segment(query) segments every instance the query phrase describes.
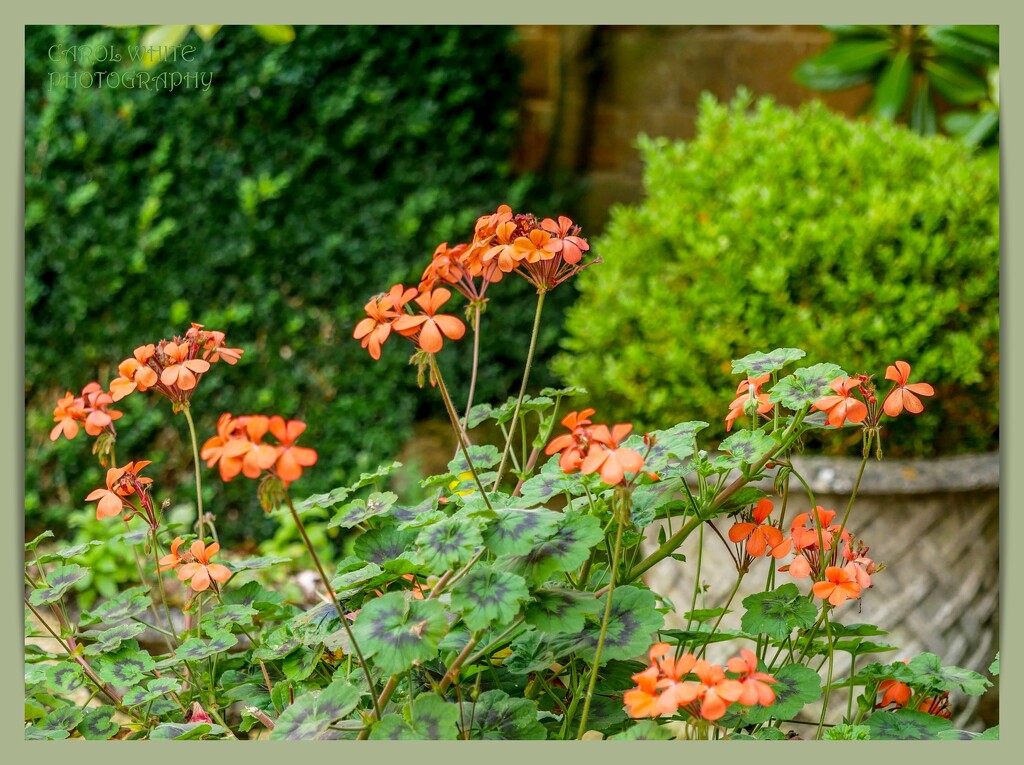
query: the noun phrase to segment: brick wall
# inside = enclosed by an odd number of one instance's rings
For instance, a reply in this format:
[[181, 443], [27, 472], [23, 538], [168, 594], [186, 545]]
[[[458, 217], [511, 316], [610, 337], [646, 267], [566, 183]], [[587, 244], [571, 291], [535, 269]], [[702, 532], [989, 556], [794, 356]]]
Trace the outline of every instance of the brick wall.
[[745, 86], [756, 95], [773, 95], [779, 103], [795, 106], [816, 96], [838, 111], [854, 115], [870, 93], [866, 86], [841, 92], [819, 94], [795, 84], [791, 73], [800, 61], [826, 47], [832, 37], [818, 26], [566, 26], [520, 25], [518, 51], [523, 58], [521, 140], [515, 160], [521, 170], [547, 168], [570, 173], [586, 180], [586, 192], [577, 218], [593, 233], [601, 228], [611, 203], [636, 201], [641, 195], [641, 164], [633, 143], [639, 132], [685, 139], [693, 135], [698, 97], [706, 90], [724, 101], [730, 99], [738, 87]]

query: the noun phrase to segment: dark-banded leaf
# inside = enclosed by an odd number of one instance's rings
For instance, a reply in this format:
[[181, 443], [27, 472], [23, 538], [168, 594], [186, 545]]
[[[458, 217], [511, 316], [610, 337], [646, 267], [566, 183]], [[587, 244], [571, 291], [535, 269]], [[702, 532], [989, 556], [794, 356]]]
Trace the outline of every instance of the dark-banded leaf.
[[41, 730], [62, 730], [69, 731], [75, 729], [80, 723], [84, 717], [85, 709], [72, 704], [59, 707], [51, 711], [46, 715], [35, 726]]
[[266, 590], [259, 582], [250, 581], [236, 589], [232, 588], [222, 593], [221, 599], [224, 604], [236, 604], [254, 608], [261, 614], [267, 617], [277, 614], [281, 609], [287, 607], [283, 596], [279, 593]]
[[400, 523], [411, 520], [428, 511], [434, 509], [439, 495], [428, 495], [422, 501], [415, 505], [409, 506], [393, 506], [390, 511], [389, 516]]
[[318, 644], [310, 648], [302, 647], [288, 654], [282, 663], [282, 670], [286, 678], [295, 681], [305, 680], [312, 674], [323, 654], [323, 644]]
[[115, 597], [100, 604], [90, 611], [83, 612], [81, 619], [81, 624], [86, 625], [102, 622], [107, 623], [122, 621], [142, 614], [150, 607], [152, 600], [148, 594], [149, 590], [146, 586], [137, 586], [123, 590]]
[[602, 603], [590, 593], [564, 589], [537, 589], [525, 612], [525, 621], [541, 632], [552, 633], [560, 632], [577, 633], [583, 629], [586, 616], [598, 614], [602, 608]]
[[449, 516], [441, 510], [434, 509], [430, 509], [411, 518], [398, 523], [396, 528], [400, 531], [411, 530], [418, 531], [425, 527], [431, 526], [443, 520]]
[[512, 556], [503, 556], [499, 560], [499, 564], [502, 568], [520, 573], [533, 582], [543, 582], [548, 576], [556, 571], [567, 571], [576, 569], [586, 561], [590, 554], [590, 549], [601, 541], [605, 537], [600, 523], [595, 517], [586, 515], [564, 514], [553, 535], [544, 540], [536, 543], [533, 549], [524, 554]]
[[938, 740], [938, 734], [952, 728], [951, 722], [947, 719], [914, 710], [902, 709], [895, 711], [879, 711], [871, 715], [865, 722], [869, 729], [873, 740]]
[[483, 422], [492, 417], [494, 413], [494, 409], [492, 405], [488, 403], [474, 405], [469, 411], [468, 416], [467, 425], [470, 430], [475, 428]]
[[721, 719], [722, 724], [735, 727], [764, 723], [771, 719], [792, 719], [805, 706], [816, 701], [821, 696], [821, 679], [814, 670], [800, 664], [790, 664], [784, 666], [772, 675], [777, 679], [771, 686], [775, 694], [775, 702], [768, 706], [755, 705], [748, 707], [736, 704], [730, 707], [726, 718]]
[[515, 638], [509, 648], [511, 653], [502, 660], [502, 665], [511, 673], [524, 675], [547, 670], [556, 659], [555, 652], [545, 635], [537, 630], [530, 630]]
[[253, 650], [253, 658], [262, 661], [270, 661], [283, 658], [301, 645], [302, 641], [288, 628], [282, 628], [272, 632], [264, 638], [261, 646]]
[[694, 454], [696, 447], [696, 433], [708, 427], [708, 423], [701, 421], [690, 421], [677, 424], [671, 428], [652, 432], [655, 442], [654, 446], [648, 451], [641, 434], [633, 434], [623, 442], [622, 446], [637, 450], [641, 455], [645, 455], [644, 471], [660, 473], [679, 473], [680, 469]]
[[514, 573], [498, 571], [490, 567], [478, 565], [456, 583], [452, 590], [451, 597], [452, 606], [462, 611], [462, 619], [471, 630], [481, 630], [493, 623], [504, 624], [511, 623], [519, 611], [521, 603], [530, 597], [524, 578]]
[[[46, 667], [45, 672], [45, 682], [48, 689], [59, 695], [69, 695], [86, 684], [86, 679], [80, 664], [68, 662], [62, 662]], [[26, 677], [26, 685], [29, 682]]]
[[420, 532], [416, 539], [416, 548], [414, 559], [424, 564], [430, 572], [439, 574], [450, 568], [465, 564], [483, 544], [479, 524], [456, 518], [449, 518], [426, 528]]
[[89, 541], [39, 556], [37, 563], [46, 563], [58, 560], [68, 560], [84, 553], [96, 546], [102, 546], [104, 542], [97, 540], [89, 540]]
[[543, 508], [533, 509], [506, 508], [497, 510], [497, 519], [488, 527], [484, 536], [484, 543], [488, 550], [496, 555], [512, 554], [517, 555], [528, 553], [540, 539], [547, 538], [553, 532], [562, 516], [558, 513]]
[[374, 517], [388, 512], [397, 500], [397, 495], [391, 492], [373, 492], [365, 499], [357, 499], [340, 508], [328, 524], [328, 528], [340, 527], [345, 528], [351, 528]]
[[744, 429], [733, 434], [721, 442], [720, 449], [730, 456], [723, 458], [719, 458], [714, 461], [716, 466], [735, 468], [743, 464], [751, 465], [757, 462], [770, 453], [778, 444], [773, 438], [760, 430], [752, 430]]
[[417, 531], [400, 531], [391, 527], [386, 527], [379, 529], [374, 529], [357, 537], [353, 545], [353, 551], [356, 556], [373, 563], [383, 566], [387, 562], [402, 557], [409, 557], [405, 553], [410, 548], [417, 536]]
[[101, 631], [91, 630], [83, 633], [82, 637], [96, 642], [86, 646], [84, 652], [86, 656], [94, 656], [115, 650], [121, 646], [122, 642], [136, 637], [147, 630], [147, 625], [136, 622], [132, 622]]
[[301, 695], [296, 694], [295, 702], [286, 708], [279, 717], [269, 738], [276, 740], [320, 740], [340, 738], [340, 732], [331, 730], [329, 726], [334, 722], [345, 718], [356, 708], [361, 695], [358, 689], [339, 677], [321, 691], [310, 691]]
[[203, 628], [209, 633], [225, 630], [229, 631], [233, 626], [247, 627], [253, 624], [254, 617], [260, 612], [253, 607], [239, 604], [223, 604], [215, 607], [208, 615], [204, 614], [203, 621]]
[[455, 704], [446, 702], [432, 693], [423, 693], [404, 709], [404, 715], [386, 715], [374, 728], [370, 736], [370, 740], [456, 740], [458, 732], [459, 707]]
[[395, 461], [387, 465], [380, 465], [376, 471], [361, 474], [360, 478], [348, 486], [336, 488], [327, 493], [314, 495], [295, 503], [295, 508], [300, 514], [317, 507], [325, 509], [332, 509], [339, 505], [349, 496], [364, 487], [374, 483], [387, 476], [402, 466], [400, 462]]
[[237, 644], [238, 640], [237, 636], [226, 631], [212, 632], [208, 641], [200, 638], [190, 638], [182, 643], [175, 652], [172, 662], [187, 660], [192, 661], [198, 661], [225, 651]]
[[397, 674], [405, 671], [416, 663], [435, 657], [438, 642], [445, 634], [447, 625], [442, 604], [435, 600], [407, 600], [402, 593], [394, 592], [375, 599], [364, 605], [353, 628], [354, 635], [365, 657], [375, 657], [375, 665], [386, 674]]
[[365, 585], [382, 575], [383, 569], [375, 563], [363, 561], [353, 556], [339, 563], [336, 576], [331, 580], [332, 587], [340, 599], [361, 590]]
[[567, 492], [572, 496], [579, 496], [585, 493], [584, 486], [588, 483], [596, 488], [600, 478], [595, 474], [583, 477], [580, 473], [566, 474], [558, 464], [559, 456], [554, 454], [541, 468], [539, 472], [531, 478], [525, 481], [520, 491], [521, 502], [526, 506], [537, 506], [545, 503], [557, 495], [562, 495]]
[[150, 702], [160, 697], [180, 691], [180, 684], [175, 678], [165, 677], [152, 680], [145, 686], [136, 686], [126, 691], [123, 697], [123, 705], [129, 708]]
[[742, 629], [749, 634], [764, 634], [775, 640], [783, 640], [790, 636], [794, 629], [807, 629], [813, 625], [817, 617], [817, 608], [803, 596], [795, 584], [787, 583], [770, 592], [763, 592], [749, 596], [743, 600], [743, 606], [747, 609], [741, 620]]
[[[661, 629], [664, 623], [664, 616], [655, 609], [655, 594], [649, 590], [628, 585], [615, 588], [612, 598], [612, 605], [600, 661], [601, 665], [615, 659], [629, 659], [646, 651], [652, 643], [651, 634]], [[600, 637], [601, 621], [603, 617], [607, 595], [599, 599], [601, 608], [588, 619], [584, 629], [580, 632], [577, 653], [587, 661], [593, 661]]]
[[820, 363], [799, 370], [777, 382], [769, 393], [769, 400], [795, 411], [814, 403], [824, 396], [829, 395], [831, 383], [838, 377], [847, 375], [842, 368], [832, 363]]
[[[501, 455], [497, 448], [491, 444], [483, 445], [470, 445], [468, 450], [469, 458], [478, 474], [484, 469], [497, 465], [501, 459]], [[460, 448], [456, 457], [448, 463], [448, 472], [456, 476], [470, 471], [470, 467], [465, 455]]]
[[70, 735], [69, 731], [62, 729], [46, 729], [40, 728], [35, 725], [29, 725], [24, 729], [23, 740], [60, 740], [67, 739]]
[[78, 731], [86, 740], [108, 740], [116, 735], [120, 729], [120, 725], [112, 719], [116, 710], [110, 706], [101, 706], [101, 707], [89, 710], [78, 726]]
[[749, 377], [757, 377], [781, 370], [786, 364], [804, 357], [806, 354], [803, 350], [795, 348], [778, 348], [767, 353], [757, 352], [752, 353], [738, 360], [732, 360], [732, 374], [743, 374]]
[[652, 484], [640, 485], [634, 489], [632, 497], [632, 505], [630, 509], [630, 521], [637, 529], [643, 529], [652, 523], [659, 514], [670, 515], [683, 511], [689, 507], [689, 501], [681, 496], [683, 478], [673, 477]]
[[910, 684], [914, 687], [939, 692], [959, 690], [970, 696], [981, 696], [992, 683], [979, 673], [956, 666], [942, 666], [940, 657], [931, 653], [922, 653], [910, 661], [908, 666], [912, 674]]
[[481, 694], [475, 702], [463, 702], [463, 712], [461, 719], [469, 723], [469, 738], [476, 740], [542, 740], [546, 738], [546, 730], [537, 720], [538, 708], [532, 700], [521, 698], [512, 698], [502, 690], [491, 690]]
[[140, 649], [135, 639], [124, 642], [118, 650], [98, 656], [94, 662], [93, 666], [101, 680], [118, 686], [129, 687], [138, 684], [150, 672], [156, 667], [156, 663], [148, 653]]
[[213, 723], [164, 723], [155, 727], [148, 737], [152, 740], [197, 740], [220, 736], [227, 732], [225, 728]]
[[30, 604], [35, 607], [56, 603], [73, 585], [87, 576], [90, 570], [75, 563], [54, 568], [47, 577], [49, 583], [48, 587], [35, 590], [30, 594], [29, 599]]
[[609, 740], [670, 740], [674, 737], [670, 731], [653, 720], [644, 720], [634, 725], [619, 733], [609, 737]]

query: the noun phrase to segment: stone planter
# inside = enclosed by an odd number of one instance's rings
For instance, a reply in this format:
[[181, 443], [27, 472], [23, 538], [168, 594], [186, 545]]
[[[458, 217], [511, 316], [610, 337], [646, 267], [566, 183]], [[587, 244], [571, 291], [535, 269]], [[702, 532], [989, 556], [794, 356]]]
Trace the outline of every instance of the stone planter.
[[[843, 605], [837, 615], [842, 624], [873, 623], [890, 633], [875, 640], [899, 646], [899, 650], [860, 658], [857, 665], [911, 658], [924, 650], [939, 655], [945, 664], [954, 664], [989, 675], [987, 670], [999, 648], [999, 454], [986, 454], [924, 460], [869, 461], [847, 528], [871, 547], [870, 557], [886, 565], [858, 604]], [[809, 483], [818, 505], [844, 513], [861, 461], [855, 458], [796, 457], [793, 464]], [[690, 609], [698, 551], [698, 538], [695, 533], [681, 548], [687, 563], [666, 559], [648, 573], [647, 582], [657, 592], [667, 595], [676, 607], [667, 626], [679, 626], [682, 613]], [[735, 566], [721, 541], [711, 533], [705, 533], [701, 582], [709, 586], [702, 608], [723, 606], [735, 581]], [[954, 724], [975, 731], [998, 723], [997, 688], [991, 688], [984, 698], [954, 697]], [[738, 628], [743, 598], [764, 588], [768, 562], [757, 561], [746, 576], [722, 625]], [[810, 509], [794, 480], [788, 517]], [[833, 678], [848, 676], [850, 666], [845, 654], [838, 655]], [[654, 526], [648, 539], [652, 547], [658, 530]], [[845, 707], [846, 695], [832, 696]], [[776, 584], [792, 580], [779, 573]], [[724, 535], [730, 523], [717, 524]], [[771, 491], [770, 481], [761, 487]]]

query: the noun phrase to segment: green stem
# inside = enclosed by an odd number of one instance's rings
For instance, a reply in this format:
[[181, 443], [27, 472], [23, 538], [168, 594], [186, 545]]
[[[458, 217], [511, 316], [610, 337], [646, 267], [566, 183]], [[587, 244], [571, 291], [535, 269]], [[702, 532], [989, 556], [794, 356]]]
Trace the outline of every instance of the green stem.
[[[186, 404], [183, 409], [189, 429], [193, 451], [196, 491], [198, 519], [198, 530], [201, 537], [203, 536], [203, 529], [206, 524], [203, 506], [201, 479], [201, 462], [195, 425], [190, 410], [190, 405]], [[215, 529], [209, 523], [209, 531], [214, 541], [218, 541]]]
[[436, 381], [463, 453], [475, 483], [479, 490], [486, 506], [491, 511], [492, 517], [497, 517], [468, 452], [468, 446], [465, 439], [465, 435], [445, 384], [434, 354], [430, 354], [430, 363], [433, 376]]
[[465, 647], [451, 664], [446, 673], [440, 682], [438, 688], [439, 693], [443, 694], [458, 674], [459, 669], [478, 642], [478, 638], [474, 636], [470, 640]]
[[338, 614], [339, 619], [343, 627], [361, 666], [367, 683], [377, 720], [382, 718], [381, 709], [384, 702], [378, 702], [374, 693], [374, 682], [368, 666], [348, 622], [344, 610], [339, 602], [325, 570], [308, 536], [304, 526], [295, 508], [289, 493], [285, 492], [285, 499], [293, 519], [321, 577], [324, 586]]
[[[161, 597], [161, 600], [167, 621], [168, 627], [177, 645], [178, 637], [172, 619], [170, 610], [167, 599], [159, 563], [160, 551], [156, 529], [151, 530], [152, 540], [153, 554], [157, 564], [156, 576]], [[156, 615], [154, 605], [154, 616]]]
[[622, 540], [626, 509], [620, 497], [620, 505], [616, 509], [618, 520], [614, 550], [611, 561], [611, 568], [606, 602], [598, 641], [596, 646], [592, 672], [587, 689], [576, 740], [581, 740], [586, 730], [586, 724], [594, 691], [596, 685], [601, 655], [605, 641], [611, 614], [616, 575]]
[[827, 616], [825, 617], [826, 637], [828, 644], [828, 669], [822, 704], [822, 709], [816, 734], [816, 739], [820, 739], [828, 708], [828, 704], [831, 692], [833, 678], [834, 662], [834, 646], [831, 634], [831, 627]]
[[509, 434], [495, 480], [492, 491], [497, 491], [504, 474], [523, 401], [524, 400], [530, 374], [538, 336], [543, 305], [546, 293], [544, 290], [539, 290], [538, 299], [530, 343], [520, 390], [515, 410], [511, 421]]
[[480, 337], [481, 307], [481, 303], [477, 302], [474, 306], [473, 329], [474, 327], [473, 358], [469, 389], [465, 411], [464, 422], [464, 431], [468, 432], [469, 428], [469, 416], [474, 396], [478, 372]]
[[731, 592], [716, 621], [701, 647], [699, 652], [696, 658], [702, 658], [712, 637], [719, 627], [740, 586], [746, 572], [745, 570], [740, 570]]

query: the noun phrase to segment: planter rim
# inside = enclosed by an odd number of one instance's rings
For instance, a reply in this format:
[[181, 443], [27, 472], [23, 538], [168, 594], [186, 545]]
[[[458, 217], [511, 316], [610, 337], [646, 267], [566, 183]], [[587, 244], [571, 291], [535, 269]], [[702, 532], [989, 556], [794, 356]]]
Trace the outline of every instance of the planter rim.
[[[865, 469], [858, 493], [863, 495], [922, 494], [987, 490], [999, 490], [1000, 452], [920, 459], [884, 459], [880, 462], [872, 457]], [[859, 457], [794, 456], [792, 460], [795, 468], [802, 474], [815, 493], [842, 494], [852, 491], [861, 462]]]

